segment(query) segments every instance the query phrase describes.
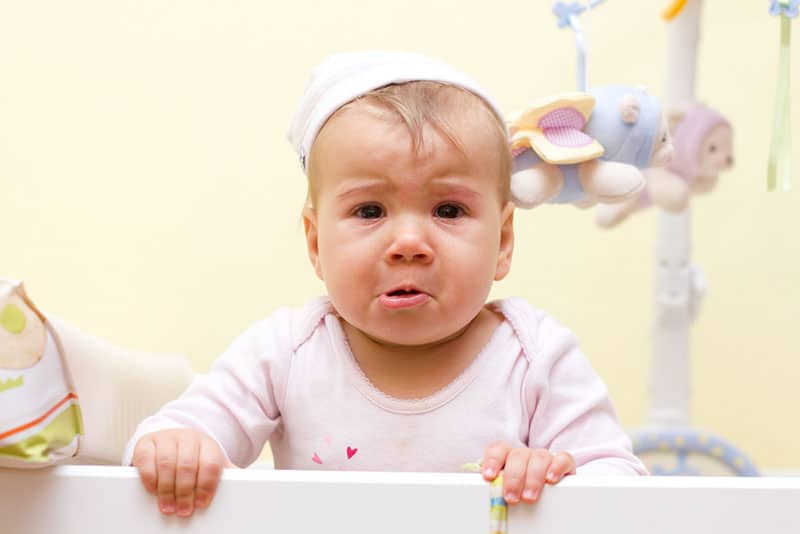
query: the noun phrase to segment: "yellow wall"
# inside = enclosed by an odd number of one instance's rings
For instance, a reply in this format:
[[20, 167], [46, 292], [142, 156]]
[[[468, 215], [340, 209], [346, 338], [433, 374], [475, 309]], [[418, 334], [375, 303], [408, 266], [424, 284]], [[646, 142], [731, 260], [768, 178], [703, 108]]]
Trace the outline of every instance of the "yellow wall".
[[[283, 305], [295, 305], [322, 291], [305, 257], [299, 214], [304, 196], [304, 179], [283, 133], [312, 66], [331, 52], [361, 48], [413, 49], [442, 58], [474, 75], [509, 111], [538, 96], [574, 87], [572, 34], [557, 28], [546, 0], [441, 0], [296, 2], [180, 0], [85, 0], [78, 2], [4, 0], [0, 14], [0, 275], [24, 279], [35, 302], [89, 332], [122, 345], [155, 351], [185, 352], [202, 371], [243, 327]], [[778, 21], [767, 15], [767, 1], [705, 0], [697, 96], [726, 113], [735, 124], [737, 164], [716, 193], [694, 203], [694, 260], [703, 267], [711, 287], [692, 335], [693, 423], [732, 439], [764, 469], [796, 469], [800, 463], [795, 451], [800, 435], [796, 409], [800, 404], [800, 248], [798, 194], [765, 193], [765, 169], [772, 117], [778, 46]], [[511, 276], [495, 288], [494, 296], [521, 295], [544, 307], [577, 332], [588, 355], [611, 388], [624, 423], [631, 429], [646, 422], [655, 215], [647, 212], [610, 233], [594, 228], [590, 213], [567, 207], [547, 207], [517, 214], [517, 252]], [[665, 27], [658, 15], [668, 1], [610, 0], [590, 16], [590, 83], [643, 83], [660, 95], [664, 79]], [[799, 97], [792, 116], [796, 138], [800, 137]], [[800, 96], [800, 69], [794, 68], [794, 96]], [[800, 155], [794, 163], [795, 184], [800, 185]]]

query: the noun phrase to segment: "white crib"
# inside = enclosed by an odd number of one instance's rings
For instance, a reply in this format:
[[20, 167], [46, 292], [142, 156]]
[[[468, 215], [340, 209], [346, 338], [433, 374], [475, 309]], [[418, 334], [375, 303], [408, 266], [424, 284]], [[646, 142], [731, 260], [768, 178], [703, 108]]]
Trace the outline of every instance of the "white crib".
[[[426, 533], [489, 534], [489, 487], [476, 474], [428, 474], [278, 471], [263, 469], [227, 470], [211, 507], [187, 520], [160, 515], [154, 498], [144, 491], [134, 468], [99, 466], [63, 466], [40, 471], [0, 470], [0, 531], [4, 534], [128, 534], [173, 532], [221, 534], [341, 532], [351, 534], [422, 534]], [[585, 534], [705, 534], [800, 533], [800, 478], [684, 477], [571, 477], [554, 487], [547, 487], [539, 504], [513, 506], [509, 515], [508, 533]]]

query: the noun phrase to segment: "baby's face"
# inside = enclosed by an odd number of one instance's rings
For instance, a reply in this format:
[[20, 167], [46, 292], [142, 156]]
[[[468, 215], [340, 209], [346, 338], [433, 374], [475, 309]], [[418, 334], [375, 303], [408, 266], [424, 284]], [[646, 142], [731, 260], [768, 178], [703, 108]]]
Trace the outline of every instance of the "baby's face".
[[310, 258], [319, 277], [325, 282], [331, 301], [343, 319], [373, 339], [390, 344], [410, 346], [437, 342], [459, 331], [473, 319], [484, 305], [493, 281], [503, 278], [508, 273], [513, 245], [513, 205], [505, 199], [499, 188], [501, 160], [487, 133], [490, 128], [479, 123], [477, 117], [462, 119], [473, 127], [458, 127], [460, 119], [453, 124], [465, 149], [463, 154], [432, 128], [424, 127], [421, 150], [413, 151], [410, 134], [403, 123], [372, 104], [361, 101], [340, 112], [329, 121], [315, 142], [311, 163], [315, 189], [313, 208], [308, 208], [304, 215]]

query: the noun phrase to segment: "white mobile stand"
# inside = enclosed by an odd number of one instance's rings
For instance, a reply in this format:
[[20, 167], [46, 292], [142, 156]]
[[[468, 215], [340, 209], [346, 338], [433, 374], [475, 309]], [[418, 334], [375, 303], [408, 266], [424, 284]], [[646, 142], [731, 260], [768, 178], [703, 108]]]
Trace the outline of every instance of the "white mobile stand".
[[[689, 402], [691, 394], [689, 356], [689, 329], [697, 314], [705, 289], [705, 280], [700, 268], [691, 263], [691, 215], [689, 207], [683, 212], [676, 214], [659, 211], [656, 251], [655, 310], [653, 330], [653, 354], [650, 385], [651, 401], [648, 425], [632, 433], [635, 451], [655, 475], [758, 475], [758, 471], [747, 456], [723, 438], [691, 427], [689, 421]], [[694, 103], [694, 93], [701, 0], [689, 0], [681, 13], [669, 23], [668, 42], [667, 86], [665, 92], [665, 107]]]

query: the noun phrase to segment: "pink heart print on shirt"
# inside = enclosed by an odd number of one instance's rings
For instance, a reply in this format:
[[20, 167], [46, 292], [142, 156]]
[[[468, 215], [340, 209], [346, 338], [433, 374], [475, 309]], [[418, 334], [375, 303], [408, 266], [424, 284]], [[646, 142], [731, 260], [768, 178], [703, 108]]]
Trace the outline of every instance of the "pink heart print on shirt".
[[[352, 459], [357, 453], [359, 449], [355, 447], [347, 446], [346, 449], [347, 460]], [[325, 463], [316, 450], [315, 450], [311, 459], [315, 463], [321, 465]], [[341, 469], [343, 467], [341, 465], [334, 462], [333, 464], [328, 463], [327, 465], [333, 465], [333, 467], [337, 469]], [[330, 461], [331, 452], [328, 451], [327, 452], [323, 452]]]

